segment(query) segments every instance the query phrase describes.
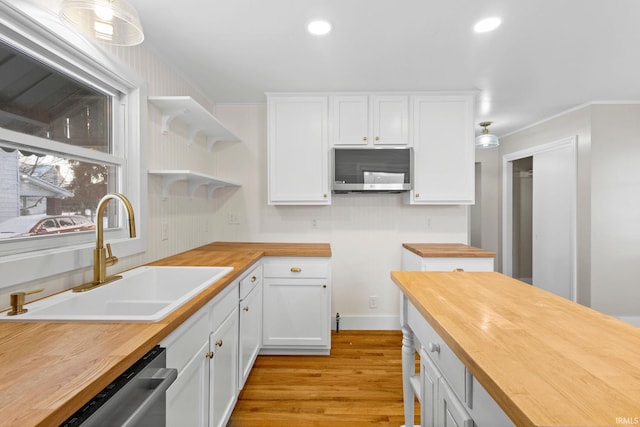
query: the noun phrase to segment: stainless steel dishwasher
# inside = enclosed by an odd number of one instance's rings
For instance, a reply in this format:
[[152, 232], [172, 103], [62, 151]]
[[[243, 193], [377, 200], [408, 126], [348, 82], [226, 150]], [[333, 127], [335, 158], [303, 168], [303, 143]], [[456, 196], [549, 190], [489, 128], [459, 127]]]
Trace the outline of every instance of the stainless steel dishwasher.
[[166, 425], [166, 403], [165, 392], [177, 377], [177, 369], [166, 369], [166, 349], [156, 346], [98, 394], [73, 415], [63, 423], [59, 427], [74, 427], [78, 426], [87, 427], [157, 427]]

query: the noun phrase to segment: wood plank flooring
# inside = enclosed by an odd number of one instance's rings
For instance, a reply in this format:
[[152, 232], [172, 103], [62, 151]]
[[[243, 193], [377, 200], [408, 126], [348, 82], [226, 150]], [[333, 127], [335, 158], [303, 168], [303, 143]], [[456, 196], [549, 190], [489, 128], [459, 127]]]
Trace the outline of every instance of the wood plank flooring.
[[[291, 426], [399, 426], [404, 424], [402, 393], [401, 364], [401, 346], [402, 336], [400, 331], [342, 331], [338, 334], [333, 331], [331, 356], [259, 356], [240, 396], [228, 425], [232, 427]], [[418, 405], [416, 405], [416, 422], [418, 419]]]

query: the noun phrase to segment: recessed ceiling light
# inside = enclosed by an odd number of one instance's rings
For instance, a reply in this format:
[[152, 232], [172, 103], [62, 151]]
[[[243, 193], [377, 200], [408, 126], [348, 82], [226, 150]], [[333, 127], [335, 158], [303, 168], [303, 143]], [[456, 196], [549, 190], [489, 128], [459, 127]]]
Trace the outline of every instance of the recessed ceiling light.
[[483, 33], [492, 31], [499, 27], [501, 23], [501, 19], [497, 17], [491, 17], [482, 20], [476, 23], [474, 27], [474, 31], [478, 33]]
[[307, 27], [308, 31], [312, 34], [317, 35], [325, 35], [329, 33], [332, 29], [332, 25], [328, 21], [320, 20], [316, 20], [309, 23]]

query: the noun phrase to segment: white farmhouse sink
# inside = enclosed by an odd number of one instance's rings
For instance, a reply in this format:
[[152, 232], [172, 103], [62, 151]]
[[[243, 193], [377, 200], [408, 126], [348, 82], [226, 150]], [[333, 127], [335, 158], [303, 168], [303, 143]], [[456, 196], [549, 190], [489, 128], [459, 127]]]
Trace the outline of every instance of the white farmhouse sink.
[[122, 278], [85, 292], [77, 293], [68, 291], [25, 305], [29, 312], [20, 315], [8, 316], [6, 312], [1, 314], [0, 320], [25, 321], [38, 320], [61, 321], [104, 321], [151, 322], [160, 320], [191, 299], [231, 271], [233, 267], [144, 266], [121, 273]]

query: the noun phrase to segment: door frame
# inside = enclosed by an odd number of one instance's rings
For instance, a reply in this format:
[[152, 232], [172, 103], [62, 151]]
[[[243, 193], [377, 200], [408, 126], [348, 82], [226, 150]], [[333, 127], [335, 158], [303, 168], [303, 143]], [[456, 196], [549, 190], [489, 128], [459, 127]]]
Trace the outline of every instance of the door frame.
[[574, 220], [570, 231], [571, 235], [571, 300], [576, 302], [577, 294], [577, 218], [576, 214], [577, 198], [577, 135], [558, 140], [504, 155], [502, 161], [502, 273], [511, 277], [513, 273], [513, 169], [513, 161], [532, 156], [541, 153], [551, 151], [568, 146], [572, 148], [574, 166], [575, 170], [573, 176], [573, 196], [571, 202], [571, 215]]

